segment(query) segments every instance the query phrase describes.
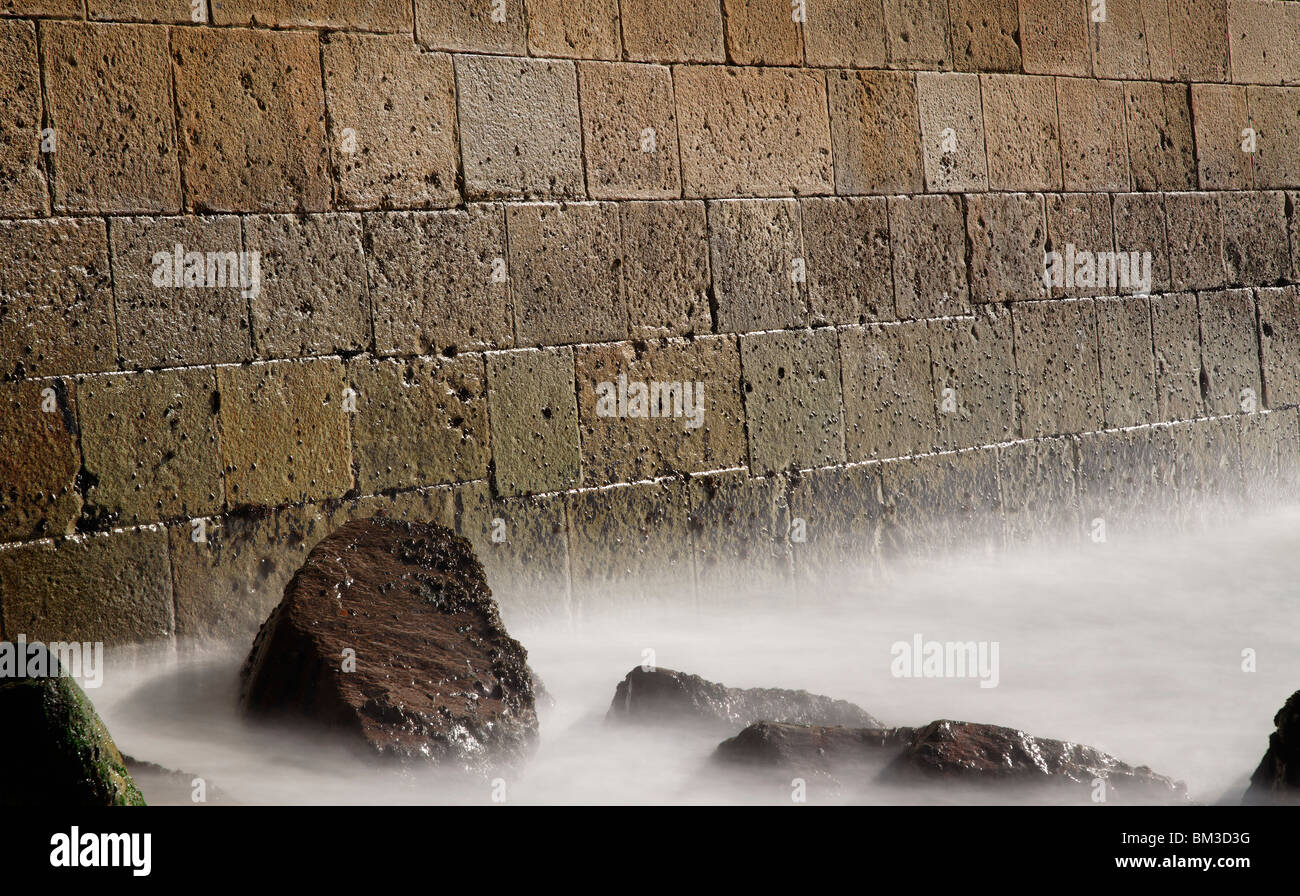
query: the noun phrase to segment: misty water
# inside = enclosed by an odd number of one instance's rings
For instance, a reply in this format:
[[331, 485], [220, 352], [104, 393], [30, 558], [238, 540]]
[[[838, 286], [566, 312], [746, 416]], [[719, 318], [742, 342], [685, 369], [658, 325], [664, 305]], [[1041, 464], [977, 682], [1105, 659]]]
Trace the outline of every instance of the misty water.
[[[920, 725], [940, 717], [1006, 725], [1037, 735], [1087, 744], [1186, 782], [1195, 802], [1237, 801], [1267, 745], [1274, 713], [1300, 684], [1300, 626], [1295, 625], [1300, 576], [1300, 507], [1234, 521], [1195, 535], [1167, 535], [1155, 529], [1141, 539], [936, 560], [887, 575], [846, 570], [838, 585], [819, 589], [818, 597], [706, 595], [695, 605], [607, 613], [581, 619], [504, 616], [556, 702], [541, 712], [541, 739], [532, 762], [503, 776], [508, 803], [791, 803], [790, 778], [738, 778], [710, 761], [719, 736], [705, 731], [613, 726], [603, 720], [618, 681], [652, 649], [655, 663], [733, 685], [801, 688], [857, 702], [888, 725]], [[249, 804], [491, 803], [502, 791], [490, 781], [365, 763], [318, 732], [296, 733], [243, 722], [235, 704], [238, 668], [249, 644], [218, 650], [112, 654], [103, 687], [89, 693], [124, 754], [203, 778], [221, 801]], [[999, 685], [981, 689], [977, 679], [896, 678], [891, 673], [891, 646], [920, 634], [927, 640], [999, 642]], [[860, 780], [850, 793], [814, 779], [807, 801], [913, 803], [1017, 799], [1011, 794], [972, 796], [946, 787], [901, 790]], [[188, 799], [186, 788], [161, 789], [146, 779], [141, 784], [152, 803]], [[1256, 672], [1243, 671], [1243, 650], [1255, 651]]]

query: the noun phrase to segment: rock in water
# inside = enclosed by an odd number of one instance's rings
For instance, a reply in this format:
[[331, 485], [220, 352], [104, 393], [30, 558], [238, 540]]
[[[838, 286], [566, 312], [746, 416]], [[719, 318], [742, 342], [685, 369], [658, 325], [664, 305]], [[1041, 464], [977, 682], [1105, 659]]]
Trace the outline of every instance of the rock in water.
[[740, 689], [708, 681], [698, 676], [661, 668], [649, 669], [635, 667], [619, 684], [607, 715], [610, 720], [658, 723], [688, 722], [737, 729], [759, 720], [800, 724], [878, 728], [884, 727], [863, 709], [849, 702], [798, 690], [762, 688]]
[[144, 798], [129, 774], [121, 754], [85, 694], [72, 678], [58, 676], [58, 662], [43, 646], [29, 645], [27, 649], [43, 651], [47, 661], [43, 664], [50, 677], [0, 678], [0, 716], [5, 722], [5, 736], [0, 738], [0, 806], [54, 806], [71, 807], [145, 805]]
[[715, 758], [728, 764], [777, 769], [799, 773], [842, 774], [848, 769], [880, 768], [911, 744], [914, 728], [885, 729], [815, 726], [761, 721], [753, 724], [718, 746]]
[[440, 526], [378, 518], [352, 521], [318, 543], [286, 588], [284, 598], [262, 626], [241, 674], [241, 703], [254, 715], [304, 718], [348, 731], [380, 755], [426, 759], [481, 770], [518, 761], [530, 751], [538, 732], [534, 688], [525, 650], [504, 628], [481, 566], [468, 541]]
[[1270, 736], [1268, 749], [1253, 775], [1243, 800], [1244, 804], [1270, 804], [1293, 805], [1300, 804], [1300, 691], [1296, 691], [1274, 717], [1275, 730]]

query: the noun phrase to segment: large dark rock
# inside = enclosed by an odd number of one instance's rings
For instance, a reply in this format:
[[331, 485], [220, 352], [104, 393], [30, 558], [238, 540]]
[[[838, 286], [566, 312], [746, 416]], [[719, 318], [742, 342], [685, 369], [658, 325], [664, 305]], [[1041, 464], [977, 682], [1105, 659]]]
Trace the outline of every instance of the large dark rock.
[[58, 676], [58, 661], [41, 645], [28, 645], [29, 649], [44, 653], [46, 677], [0, 678], [0, 718], [5, 723], [0, 742], [0, 805], [29, 807], [44, 806], [74, 807], [140, 805], [146, 804], [114, 742], [84, 693], [72, 678]]
[[[252, 715], [307, 719], [345, 731], [379, 755], [420, 758], [481, 770], [519, 760], [530, 751], [538, 732], [534, 687], [524, 648], [506, 632], [480, 565], [468, 541], [440, 526], [377, 518], [350, 522], [317, 544], [287, 587], [284, 598], [262, 626], [241, 674], [241, 702]], [[355, 651], [355, 671], [343, 671], [345, 651]]]
[[849, 702], [802, 691], [767, 688], [732, 688], [689, 674], [661, 668], [649, 669], [635, 667], [619, 684], [607, 715], [609, 720], [661, 723], [689, 722], [734, 730], [760, 720], [801, 724], [879, 728], [883, 726], [863, 709]]
[[805, 774], [843, 775], [847, 770], [873, 768], [877, 770], [885, 763], [897, 757], [911, 742], [914, 732], [911, 728], [888, 729], [806, 725], [761, 721], [750, 725], [734, 737], [724, 741], [717, 748], [715, 758], [730, 765], [774, 769]]
[[1294, 805], [1300, 804], [1300, 691], [1296, 691], [1274, 717], [1275, 730], [1270, 736], [1268, 749], [1251, 778], [1243, 802], [1247, 804], [1271, 804]]

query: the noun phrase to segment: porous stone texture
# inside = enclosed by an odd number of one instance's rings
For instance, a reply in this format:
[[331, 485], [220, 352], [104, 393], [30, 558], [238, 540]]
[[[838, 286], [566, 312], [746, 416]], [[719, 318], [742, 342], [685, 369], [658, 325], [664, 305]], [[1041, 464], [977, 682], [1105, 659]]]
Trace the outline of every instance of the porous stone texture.
[[889, 229], [886, 198], [807, 198], [799, 202], [808, 308], [812, 324], [849, 325], [892, 318], [894, 308], [892, 275], [890, 269]]
[[1264, 189], [1300, 186], [1300, 88], [1252, 87], [1246, 88], [1251, 127], [1256, 133], [1256, 152], [1252, 154], [1255, 187]]
[[701, 200], [671, 202], [628, 202], [620, 205], [620, 223], [623, 241], [623, 277], [628, 313], [629, 336], [641, 338], [708, 333], [712, 327], [710, 300], [712, 292], [706, 206]]
[[[1047, 247], [1061, 258], [1053, 263], [1051, 297], [1098, 295], [1137, 290], [1129, 266], [1124, 269], [1124, 282], [1120, 282], [1118, 265], [1107, 265], [1100, 260], [1115, 250], [1111, 206], [1107, 194], [1091, 193], [1065, 193], [1046, 195]], [[1059, 267], [1061, 285], [1056, 285], [1056, 275]]]
[[1043, 196], [1039, 194], [988, 193], [968, 196], [966, 202], [966, 228], [970, 271], [971, 301], [978, 303], [1015, 301], [1045, 297], [1043, 263], [1046, 238]]
[[412, 6], [400, 0], [374, 0], [365, 4], [350, 3], [345, 0], [221, 0], [211, 8], [215, 24], [226, 25], [234, 24], [288, 27], [354, 29], [369, 31], [410, 31], [412, 24]]
[[1206, 84], [1192, 84], [1190, 90], [1199, 181], [1200, 188], [1209, 190], [1230, 189], [1250, 189], [1254, 183], [1254, 164], [1255, 154], [1243, 151], [1243, 131], [1250, 126], [1246, 87], [1238, 85]]
[[1287, 275], [1291, 266], [1284, 193], [1277, 191], [1267, 192], [1224, 192], [1219, 195], [1219, 208], [1223, 232], [1223, 258], [1227, 283], [1231, 286], [1270, 285], [1281, 282]]
[[839, 66], [859, 68], [883, 68], [886, 62], [886, 43], [883, 6], [878, 0], [859, 2], [852, 0], [811, 0], [806, 5], [806, 20], [802, 26], [805, 59], [810, 66]]
[[770, 588], [775, 583], [788, 586], [791, 574], [791, 523], [784, 480], [776, 477], [750, 477], [746, 470], [732, 470], [713, 474], [692, 476], [689, 486], [690, 519], [696, 580], [701, 593], [723, 595], [745, 590]]
[[1062, 183], [1061, 155], [1055, 84], [1053, 78], [1015, 75], [985, 75], [980, 77], [983, 119], [987, 149], [988, 187], [994, 190], [1060, 190]]
[[1068, 191], [1126, 191], [1130, 189], [1129, 155], [1125, 135], [1125, 101], [1124, 84], [1116, 81], [1097, 81], [1069, 78], [1057, 78], [1057, 92], [1064, 187]]
[[1016, 408], [1016, 363], [1014, 353], [1011, 315], [996, 308], [976, 309], [974, 316], [929, 322], [934, 407], [938, 409], [940, 445], [947, 448], [970, 447], [1004, 441], [1019, 436]]
[[1152, 297], [1150, 305], [1154, 351], [1157, 419], [1167, 421], [1189, 419], [1197, 416], [1203, 411], [1200, 387], [1201, 355], [1198, 310], [1196, 296], [1190, 293], [1176, 293]]
[[[808, 319], [806, 263], [801, 236], [799, 204], [793, 200], [730, 200], [709, 203], [710, 254], [719, 331], [738, 332], [799, 326]], [[805, 272], [803, 280], [798, 279], [801, 265]]]
[[1173, 74], [1176, 79], [1201, 82], [1219, 82], [1228, 80], [1229, 43], [1222, 37], [1227, 31], [1227, 0], [1169, 0], [1168, 7], [1171, 45], [1173, 49]]
[[846, 455], [850, 462], [919, 454], [932, 450], [936, 441], [936, 413], [930, 376], [929, 332], [924, 321], [843, 329], [839, 334], [844, 395]]
[[918, 73], [917, 78], [917, 92], [925, 171], [926, 188], [928, 192], [968, 192], [987, 190], [987, 166], [984, 129], [978, 76], [964, 73]]
[[81, 511], [82, 499], [76, 487], [80, 462], [77, 445], [78, 426], [75, 384], [62, 380], [30, 380], [21, 382], [0, 384], [0, 441], [9, 446], [22, 446], [22, 450], [4, 451], [0, 459], [0, 542], [69, 535]]
[[630, 59], [640, 61], [673, 62], [725, 62], [723, 23], [720, 0], [710, 0], [682, 5], [668, 0], [644, 0], [621, 7], [621, 27], [625, 52]]
[[1, 21], [0, 26], [0, 53], [8, 62], [0, 76], [0, 101], [7, 113], [0, 122], [0, 215], [20, 217], [45, 215], [49, 207], [47, 184], [41, 158], [41, 122], [42, 108], [39, 90], [39, 65], [35, 27], [31, 23], [19, 21]]
[[620, 58], [619, 0], [524, 0], [528, 18], [528, 45], [531, 55], [587, 58], [611, 60]]
[[1258, 289], [1257, 297], [1265, 402], [1270, 409], [1300, 404], [1300, 287], [1287, 287]]
[[789, 5], [781, 0], [722, 0], [723, 18], [726, 29], [726, 48], [729, 62], [741, 65], [798, 65], [802, 60], [801, 30], [792, 13]]
[[960, 71], [985, 72], [1015, 72], [1021, 69], [1019, 5], [1015, 0], [950, 0], [949, 7], [953, 60], [954, 68]]
[[574, 386], [574, 356], [571, 347], [558, 347], [540, 350], [525, 350], [487, 354], [487, 368], [495, 485], [498, 493], [507, 495], [551, 491], [574, 487], [579, 483], [581, 464], [578, 442], [578, 424]]
[[1100, 371], [1100, 381], [1105, 427], [1110, 428], [1134, 426], [1153, 421], [1156, 411], [1156, 396], [1149, 299], [1140, 297], [1102, 298], [1095, 301]]
[[1025, 73], [1086, 77], [1091, 69], [1089, 54], [1085, 5], [1071, 0], [1020, 0], [1020, 32], [1023, 66]]
[[1018, 305], [1012, 312], [1015, 330], [1018, 394], [1022, 434], [1031, 437], [1090, 431], [1102, 428], [1104, 413], [1100, 384], [1097, 324], [1094, 303], [1089, 299], [1066, 302], [1037, 302]]
[[1151, 82], [1125, 83], [1126, 130], [1133, 189], [1137, 191], [1194, 189], [1197, 184], [1197, 166], [1193, 143], [1191, 111], [1187, 86], [1182, 84], [1162, 84]]
[[1219, 199], [1216, 193], [1172, 193], [1165, 196], [1166, 225], [1170, 258], [1171, 288], [1178, 291], [1214, 288], [1223, 285], [1225, 276], [1223, 260], [1223, 232], [1219, 212]]
[[676, 118], [673, 107], [673, 87], [669, 69], [663, 66], [598, 63], [580, 63], [579, 78], [587, 188], [593, 199], [670, 199], [681, 194]]
[[1112, 220], [1117, 253], [1137, 253], [1145, 271], [1144, 253], [1151, 253], [1151, 291], [1156, 294], [1171, 291], [1169, 246], [1166, 234], [1166, 213], [1162, 194], [1130, 194], [1112, 194]]
[[1201, 331], [1202, 363], [1201, 380], [1206, 409], [1211, 415], [1224, 415], [1255, 411], [1261, 401], [1262, 391], [1253, 290], [1231, 289], [1197, 293]]
[[887, 57], [890, 65], [897, 68], [948, 69], [952, 67], [949, 35], [947, 3], [942, 0], [883, 0], [883, 6], [886, 34]]
[[921, 192], [924, 172], [917, 114], [918, 102], [914, 78], [906, 74], [886, 71], [832, 71], [827, 74], [827, 82], [831, 138], [835, 162], [834, 182], [836, 193], [845, 194]]
[[937, 196], [893, 197], [888, 198], [890, 238], [896, 313], [899, 318], [924, 318], [966, 313], [970, 310], [970, 292], [967, 280], [967, 247], [965, 221], [962, 204], [959, 197]]
[[1239, 83], [1284, 84], [1300, 83], [1300, 45], [1291, 40], [1280, 40], [1279, 36], [1300, 34], [1300, 8], [1272, 0], [1230, 0], [1227, 7], [1229, 52], [1232, 80]]
[[505, 0], [498, 4], [467, 4], [457, 0], [415, 0], [415, 33], [418, 41], [426, 49], [482, 53], [501, 53], [521, 56], [526, 53], [527, 23], [524, 0]]

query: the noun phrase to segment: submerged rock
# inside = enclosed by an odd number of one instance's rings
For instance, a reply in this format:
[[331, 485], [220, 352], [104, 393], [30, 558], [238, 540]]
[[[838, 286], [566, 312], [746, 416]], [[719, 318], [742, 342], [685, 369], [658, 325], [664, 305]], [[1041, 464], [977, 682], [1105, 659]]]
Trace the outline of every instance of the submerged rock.
[[241, 702], [249, 714], [306, 719], [342, 730], [380, 755], [426, 759], [479, 770], [520, 760], [530, 751], [538, 732], [534, 685], [524, 648], [506, 632], [480, 564], [468, 541], [441, 526], [379, 518], [352, 521], [318, 543], [286, 588], [284, 598], [261, 628], [241, 674]]
[[760, 720], [815, 725], [879, 728], [883, 726], [866, 711], [852, 703], [803, 691], [768, 688], [733, 688], [689, 674], [668, 669], [635, 667], [620, 681], [607, 715], [608, 720], [660, 723], [689, 722], [736, 729]]
[[4, 719], [6, 736], [0, 738], [0, 805], [35, 807], [143, 806], [145, 801], [127, 769], [122, 756], [85, 694], [72, 678], [58, 675], [58, 661], [43, 647], [30, 644], [29, 649], [45, 651], [47, 678], [0, 678], [0, 719]]
[[761, 721], [750, 725], [734, 737], [724, 741], [717, 747], [715, 759], [732, 765], [777, 769], [799, 773], [842, 774], [848, 769], [881, 765], [896, 758], [903, 749], [910, 745], [914, 732], [911, 728], [888, 729], [806, 725]]
[[1275, 730], [1270, 736], [1268, 749], [1252, 776], [1243, 800], [1245, 804], [1272, 804], [1291, 805], [1300, 804], [1300, 691], [1296, 691], [1286, 702], [1274, 717]]

